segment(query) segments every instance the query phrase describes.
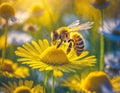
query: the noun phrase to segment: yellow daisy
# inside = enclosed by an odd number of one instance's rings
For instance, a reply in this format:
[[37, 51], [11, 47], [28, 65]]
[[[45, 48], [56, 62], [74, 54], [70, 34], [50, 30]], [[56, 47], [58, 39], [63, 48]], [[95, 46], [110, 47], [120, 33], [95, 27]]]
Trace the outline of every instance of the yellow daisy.
[[84, 51], [80, 56], [76, 56], [75, 52], [72, 49], [71, 51], [67, 56], [66, 51], [67, 46], [63, 45], [59, 48], [56, 48], [56, 46], [50, 45], [46, 39], [44, 40], [39, 40], [38, 42], [34, 41], [30, 42], [32, 43], [27, 43], [22, 46], [23, 47], [18, 47], [16, 52], [15, 52], [17, 56], [19, 56], [21, 57], [17, 60], [19, 61], [23, 63], [23, 64], [27, 64], [34, 69], [39, 69], [40, 71], [47, 70], [57, 70], [65, 72], [75, 71], [75, 69], [80, 69], [87, 66], [93, 66], [96, 61], [96, 60], [95, 56], [86, 56], [88, 55], [88, 51]]
[[87, 75], [87, 77], [81, 79], [78, 75], [76, 75], [72, 77], [69, 78], [63, 82], [63, 86], [66, 86], [73, 90], [80, 91], [82, 90], [83, 91], [86, 93], [111, 93], [120, 91], [120, 84], [119, 86], [120, 80], [120, 76], [116, 77], [115, 77], [112, 79], [110, 79], [108, 75], [106, 73], [98, 71], [94, 71], [96, 72], [91, 72], [91, 73]]
[[[7, 59], [5, 59], [4, 62], [1, 67], [0, 74], [2, 76], [10, 77], [13, 78], [11, 77], [22, 78], [26, 78], [24, 77], [29, 76], [29, 69], [26, 67], [22, 66], [18, 66], [18, 64], [17, 63], [13, 63], [11, 60]], [[0, 65], [2, 60], [0, 57]]]
[[6, 93], [44, 93], [44, 90], [42, 86], [40, 85], [33, 86], [34, 82], [32, 80], [28, 81], [29, 80], [22, 81], [24, 80], [19, 80], [18, 84], [17, 82], [8, 82], [8, 84], [2, 83], [2, 85], [4, 86], [0, 87], [0, 90], [4, 91]]

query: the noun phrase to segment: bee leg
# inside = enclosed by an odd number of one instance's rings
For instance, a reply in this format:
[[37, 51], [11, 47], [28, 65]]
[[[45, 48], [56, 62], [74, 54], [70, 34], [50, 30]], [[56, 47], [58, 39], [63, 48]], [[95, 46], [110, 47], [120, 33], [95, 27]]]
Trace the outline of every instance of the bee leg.
[[63, 41], [61, 40], [57, 46], [57, 48], [59, 48]]
[[68, 41], [69, 45], [66, 52], [68, 54], [71, 50], [72, 46], [72, 42], [73, 43], [75, 42], [71, 39]]

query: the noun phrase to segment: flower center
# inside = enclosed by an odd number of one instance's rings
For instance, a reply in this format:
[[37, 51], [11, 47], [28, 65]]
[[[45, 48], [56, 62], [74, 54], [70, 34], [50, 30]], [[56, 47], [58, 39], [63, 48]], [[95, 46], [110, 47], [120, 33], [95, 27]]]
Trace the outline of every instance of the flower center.
[[36, 4], [32, 6], [31, 11], [34, 16], [39, 16], [44, 12], [44, 8], [40, 5], [38, 4]]
[[19, 86], [21, 87], [17, 87], [13, 92], [14, 93], [32, 93], [30, 88], [29, 88], [25, 86]]
[[109, 1], [110, 0], [92, 0], [93, 2], [99, 5], [102, 5]]
[[27, 29], [29, 31], [35, 31], [36, 29], [37, 28], [33, 25], [29, 25]]
[[2, 71], [7, 71], [5, 72], [13, 73], [14, 71], [13, 67], [13, 63], [9, 62], [4, 62], [4, 64], [2, 66]]
[[69, 62], [69, 61], [66, 54], [65, 53], [62, 49], [54, 47], [50, 47], [48, 48], [42, 53], [40, 57], [41, 58], [41, 62], [42, 61], [45, 63], [52, 65], [63, 65]]
[[113, 32], [113, 34], [118, 35], [116, 36], [120, 36], [120, 30], [115, 29]]
[[112, 89], [112, 85], [109, 79], [105, 73], [103, 72], [93, 72], [89, 74], [86, 78], [83, 83], [83, 87], [84, 89], [92, 92], [95, 91], [96, 93], [100, 92], [98, 93], [102, 93], [102, 91], [101, 86], [104, 85], [108, 88], [111, 89]]
[[10, 3], [4, 3], [0, 5], [0, 16], [1, 16], [6, 19], [8, 19], [14, 16], [15, 15], [15, 11], [13, 7]]

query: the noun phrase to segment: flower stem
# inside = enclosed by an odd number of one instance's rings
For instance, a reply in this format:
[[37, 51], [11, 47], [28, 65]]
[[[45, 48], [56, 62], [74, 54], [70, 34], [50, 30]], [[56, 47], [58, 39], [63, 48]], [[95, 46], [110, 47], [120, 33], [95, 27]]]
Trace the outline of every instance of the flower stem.
[[6, 20], [5, 32], [4, 33], [5, 37], [4, 46], [2, 52], [2, 59], [1, 66], [4, 62], [6, 52], [7, 40], [8, 28], [8, 20]]
[[58, 77], [58, 86], [60, 90], [60, 84], [61, 86], [60, 82], [61, 84], [60, 80], [60, 77]]
[[[45, 88], [45, 91], [47, 91], [48, 73], [47, 71], [45, 71], [45, 75], [44, 76], [45, 76], [45, 79], [44, 79], [44, 88]], [[45, 92], [46, 93], [46, 92]]]
[[[104, 69], [104, 37], [101, 33], [100, 35], [100, 70], [103, 71]], [[103, 10], [101, 8], [100, 12], [101, 10], [101, 24], [103, 30]]]
[[55, 93], [54, 90], [55, 92], [54, 83], [55, 78], [53, 73], [55, 72], [53, 70], [52, 77], [52, 92], [50, 93]]
[[47, 72], [45, 72], [45, 76], [44, 85], [46, 86], [47, 85], [48, 77]]

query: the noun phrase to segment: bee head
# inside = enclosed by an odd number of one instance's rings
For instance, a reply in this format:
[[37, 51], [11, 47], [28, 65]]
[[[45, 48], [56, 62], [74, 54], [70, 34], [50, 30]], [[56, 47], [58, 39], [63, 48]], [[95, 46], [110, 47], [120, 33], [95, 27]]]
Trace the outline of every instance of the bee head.
[[53, 42], [54, 46], [59, 38], [59, 35], [57, 31], [55, 30], [51, 32], [51, 34], [52, 44]]

